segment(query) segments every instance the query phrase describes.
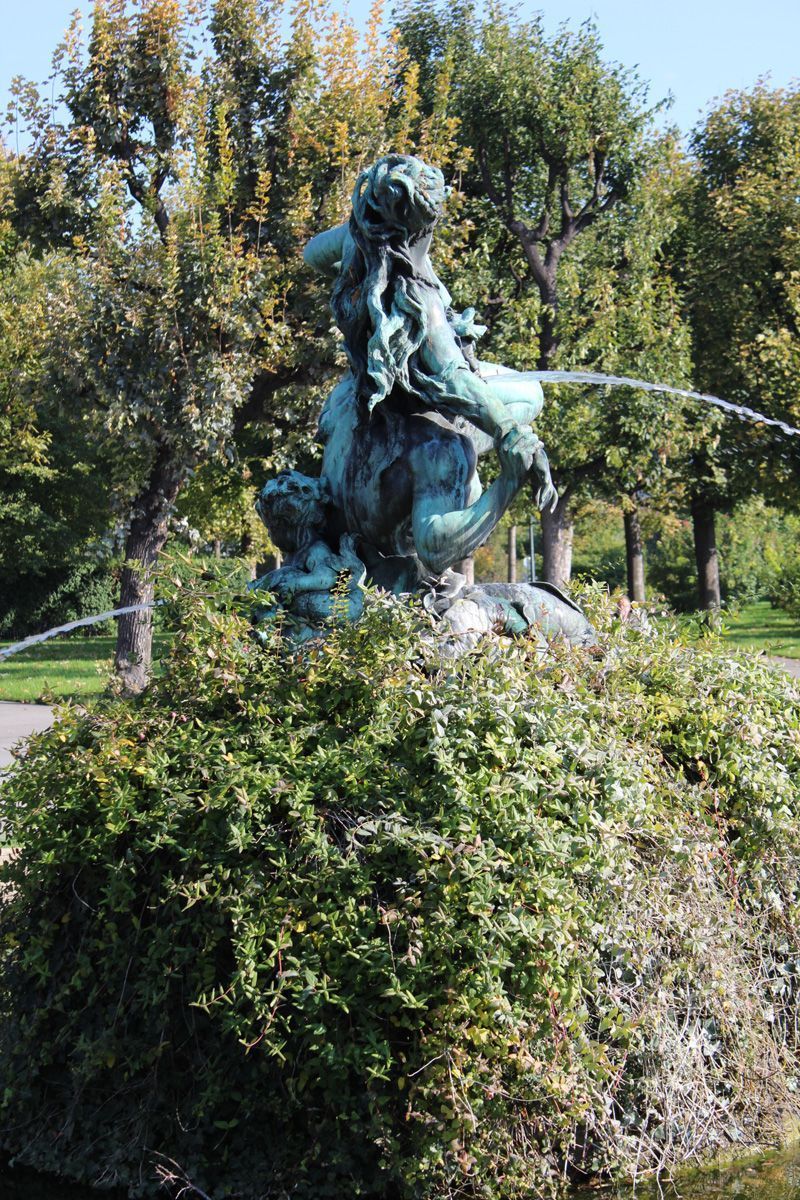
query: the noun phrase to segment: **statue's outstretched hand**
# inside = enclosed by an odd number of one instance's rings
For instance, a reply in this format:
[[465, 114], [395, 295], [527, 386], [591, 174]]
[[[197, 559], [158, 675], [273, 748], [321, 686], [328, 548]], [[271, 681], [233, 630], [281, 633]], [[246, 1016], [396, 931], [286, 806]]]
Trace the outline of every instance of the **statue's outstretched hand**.
[[450, 309], [449, 319], [453, 330], [458, 337], [471, 341], [476, 341], [486, 333], [487, 326], [475, 323], [476, 310], [472, 307], [468, 307], [462, 314], [457, 314]]
[[496, 437], [496, 448], [503, 476], [513, 485], [520, 487], [532, 469], [541, 443], [528, 425], [512, 423], [502, 428]]
[[502, 472], [506, 479], [519, 488], [528, 476], [535, 488], [536, 503], [539, 509], [554, 508], [558, 500], [558, 494], [552, 482], [549, 463], [543, 444], [536, 436], [530, 426], [513, 424], [500, 432], [496, 445]]
[[552, 481], [549, 462], [543, 445], [540, 441], [533, 458], [531, 470], [531, 480], [534, 486], [538, 485], [535, 495], [535, 502], [540, 511], [548, 509], [552, 512], [555, 508], [558, 501], [558, 493]]

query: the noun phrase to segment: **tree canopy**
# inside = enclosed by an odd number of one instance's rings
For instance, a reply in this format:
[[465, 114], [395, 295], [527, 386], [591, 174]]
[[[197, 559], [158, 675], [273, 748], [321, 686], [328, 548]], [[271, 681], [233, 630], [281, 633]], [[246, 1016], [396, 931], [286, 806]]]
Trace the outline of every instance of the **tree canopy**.
[[[694, 172], [685, 199], [683, 237], [685, 244], [684, 282], [691, 323], [697, 385], [796, 425], [800, 424], [800, 224], [798, 220], [798, 180], [800, 176], [800, 90], [772, 89], [762, 82], [749, 92], [731, 92], [708, 115], [692, 136]], [[728, 423], [718, 448], [710, 447], [708, 458], [717, 465], [717, 492], [732, 498], [760, 487], [773, 496], [798, 501], [798, 459], [790, 444], [777, 442], [771, 432]]]
[[[797, 422], [798, 243], [795, 194], [800, 140], [797, 93], [759, 88], [727, 97], [695, 134], [687, 157], [675, 135], [660, 129], [636, 73], [607, 60], [593, 25], [546, 34], [540, 15], [524, 20], [509, 7], [405, 0], [387, 33], [376, 5], [364, 33], [326, 4], [175, 0], [105, 0], [95, 6], [87, 39], [76, 17], [56, 55], [48, 89], [16, 81], [14, 100], [24, 148], [0, 157], [0, 451], [5, 501], [0, 540], [20, 564], [47, 557], [43, 497], [64, 488], [58, 528], [72, 524], [83, 547], [112, 530], [122, 534], [122, 602], [148, 602], [151, 574], [176, 510], [195, 516], [210, 536], [250, 537], [244, 518], [253, 470], [313, 463], [315, 415], [340, 362], [324, 289], [302, 264], [301, 246], [314, 233], [343, 219], [357, 171], [388, 148], [417, 152], [443, 166], [453, 186], [448, 216], [437, 234], [436, 262], [458, 305], [475, 305], [489, 329], [480, 353], [518, 368], [549, 366], [614, 372], [702, 387]], [[563, 501], [544, 523], [551, 579], [568, 576], [571, 512], [588, 497], [607, 499], [633, 512], [646, 504], [685, 510], [701, 492], [717, 505], [753, 492], [796, 494], [797, 461], [762, 435], [642, 393], [549, 387], [541, 425]], [[151, 622], [145, 614], [121, 622], [117, 664], [130, 687], [146, 677]]]

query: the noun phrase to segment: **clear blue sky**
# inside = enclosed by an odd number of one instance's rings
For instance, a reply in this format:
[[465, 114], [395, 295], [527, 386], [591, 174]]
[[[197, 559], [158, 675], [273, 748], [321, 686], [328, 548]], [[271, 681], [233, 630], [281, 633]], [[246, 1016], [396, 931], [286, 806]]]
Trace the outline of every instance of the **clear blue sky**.
[[[676, 100], [670, 118], [685, 131], [693, 126], [710, 101], [728, 89], [751, 87], [760, 76], [769, 74], [777, 87], [800, 76], [800, 0], [623, 0], [558, 0], [545, 4], [522, 0], [522, 12], [544, 11], [550, 28], [565, 20], [575, 24], [594, 16], [606, 49], [606, 58], [639, 68], [639, 74], [651, 84], [651, 99], [656, 100], [671, 92]], [[0, 0], [0, 112], [5, 112], [11, 78], [17, 73], [39, 81], [47, 75], [52, 52], [75, 7], [87, 12], [90, 4], [67, 0]], [[370, 0], [351, 0], [350, 11], [362, 22]]]

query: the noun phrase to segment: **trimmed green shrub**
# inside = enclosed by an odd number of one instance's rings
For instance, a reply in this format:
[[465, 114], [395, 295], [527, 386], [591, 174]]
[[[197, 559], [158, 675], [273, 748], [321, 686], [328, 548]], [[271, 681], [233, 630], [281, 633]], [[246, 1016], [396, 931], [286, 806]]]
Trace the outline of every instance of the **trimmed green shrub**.
[[800, 526], [796, 515], [768, 506], [760, 497], [754, 497], [739, 506], [729, 515], [720, 515], [718, 520], [721, 566], [724, 578], [725, 593], [730, 605], [751, 603], [769, 596], [774, 584], [775, 577], [786, 563], [796, 560], [800, 546]]
[[21, 851], [0, 877], [0, 1148], [20, 1162], [93, 1183], [123, 1183], [134, 1196], [154, 1193], [158, 1172], [183, 1176], [214, 1197], [480, 1197], [503, 1200], [549, 1195], [564, 1178], [650, 1170], [778, 1138], [798, 1112], [796, 1085], [800, 767], [800, 695], [790, 678], [723, 652], [712, 637], [692, 647], [670, 626], [633, 630], [615, 625], [609, 600], [589, 597], [603, 646], [597, 656], [559, 646], [543, 661], [532, 643], [497, 639], [455, 662], [445, 658], [424, 613], [374, 597], [359, 625], [337, 629], [322, 646], [292, 655], [273, 626], [259, 647], [242, 616], [198, 595], [188, 603], [163, 676], [138, 700], [113, 699], [61, 714], [0, 789], [0, 815]]
[[[244, 593], [252, 577], [251, 562], [241, 557], [215, 557], [211, 555], [184, 552], [173, 540], [168, 546], [160, 561], [160, 577], [168, 581], [171, 592], [181, 595], [188, 589], [202, 593], [207, 598], [228, 593]], [[168, 604], [154, 609], [154, 628], [175, 631], [181, 627], [183, 619], [181, 607]]]
[[601, 581], [611, 590], [618, 588], [624, 589], [627, 585], [625, 540], [623, 516], [619, 508], [600, 501], [589, 502], [575, 522], [572, 568], [574, 577]]

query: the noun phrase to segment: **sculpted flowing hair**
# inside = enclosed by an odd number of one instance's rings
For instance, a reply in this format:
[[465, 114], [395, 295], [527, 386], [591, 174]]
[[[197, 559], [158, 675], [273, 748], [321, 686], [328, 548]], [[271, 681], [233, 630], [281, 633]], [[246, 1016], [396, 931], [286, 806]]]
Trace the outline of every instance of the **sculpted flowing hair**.
[[436, 291], [436, 283], [417, 274], [409, 247], [432, 230], [441, 213], [447, 192], [441, 172], [412, 156], [393, 154], [383, 157], [359, 177], [353, 193], [350, 233], [352, 242], [345, 254], [333, 291], [332, 306], [336, 320], [345, 340], [345, 349], [356, 380], [359, 395], [367, 402], [370, 411], [397, 386], [409, 394], [424, 399], [425, 381], [415, 369], [414, 357], [426, 334], [426, 292]]

